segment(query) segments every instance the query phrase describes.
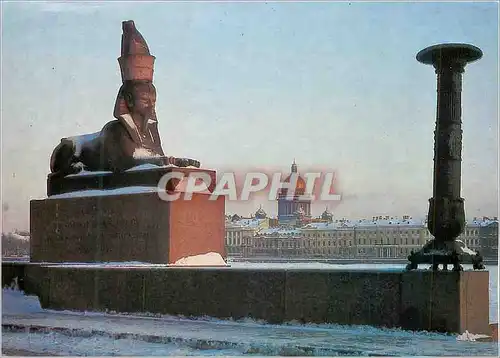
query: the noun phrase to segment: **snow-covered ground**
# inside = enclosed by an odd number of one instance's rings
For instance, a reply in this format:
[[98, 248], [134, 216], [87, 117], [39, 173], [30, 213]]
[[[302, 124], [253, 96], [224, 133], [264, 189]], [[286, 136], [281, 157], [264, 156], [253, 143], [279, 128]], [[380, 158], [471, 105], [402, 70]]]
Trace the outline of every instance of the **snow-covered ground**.
[[[85, 355], [150, 355], [257, 355], [325, 355], [332, 356], [345, 355], [354, 356], [377, 355], [402, 356], [439, 356], [443, 355], [462, 356], [498, 356], [498, 346], [494, 343], [464, 341], [455, 335], [420, 332], [411, 332], [394, 329], [380, 329], [363, 326], [344, 326], [328, 324], [313, 324], [305, 325], [293, 322], [281, 325], [272, 325], [248, 319], [239, 322], [209, 318], [190, 319], [174, 316], [148, 316], [73, 312], [58, 312], [41, 309], [37, 297], [25, 296], [21, 291], [4, 289], [2, 293], [2, 349], [21, 349], [33, 352], [76, 356]], [[384, 269], [398, 269], [387, 264]]]

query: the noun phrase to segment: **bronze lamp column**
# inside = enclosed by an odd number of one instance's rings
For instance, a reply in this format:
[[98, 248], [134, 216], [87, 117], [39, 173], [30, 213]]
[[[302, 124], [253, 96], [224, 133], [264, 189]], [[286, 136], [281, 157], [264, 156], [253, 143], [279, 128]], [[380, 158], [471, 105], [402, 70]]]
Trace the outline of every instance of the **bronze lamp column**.
[[426, 48], [419, 52], [416, 57], [419, 62], [434, 66], [437, 77], [437, 106], [436, 125], [434, 133], [434, 156], [433, 197], [429, 199], [428, 228], [434, 238], [417, 253], [410, 255], [408, 269], [415, 269], [419, 263], [430, 263], [436, 271], [439, 264], [443, 264], [443, 269], [447, 269], [447, 264], [453, 264], [455, 270], [461, 270], [460, 262], [472, 262], [475, 268], [481, 268], [482, 260], [479, 254], [467, 248], [455, 239], [463, 232], [465, 225], [465, 219], [464, 200], [461, 196], [461, 153], [462, 149], [461, 108], [462, 74], [467, 63], [475, 61], [482, 57], [482, 51], [477, 47], [466, 44], [441, 44]]

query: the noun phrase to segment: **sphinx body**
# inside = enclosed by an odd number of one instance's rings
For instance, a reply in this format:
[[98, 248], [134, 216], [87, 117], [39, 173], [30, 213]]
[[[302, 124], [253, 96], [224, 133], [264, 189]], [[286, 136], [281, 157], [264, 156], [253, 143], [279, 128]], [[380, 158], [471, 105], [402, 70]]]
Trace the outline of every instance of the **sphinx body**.
[[142, 164], [152, 164], [160, 166], [167, 165], [175, 165], [181, 167], [193, 166], [200, 167], [199, 161], [193, 159], [169, 157], [164, 156], [157, 130], [152, 129], [138, 142], [133, 139], [127, 126], [119, 120], [113, 120], [106, 124], [100, 132], [85, 135], [63, 138], [58, 146], [54, 150], [50, 161], [51, 172], [61, 175], [75, 174], [83, 170], [90, 171], [104, 171], [121, 172]]
[[[161, 145], [157, 130], [148, 130], [147, 136], [143, 137], [140, 142], [135, 141], [131, 135], [127, 126], [119, 120], [113, 120], [106, 124], [102, 130], [96, 133], [72, 137], [62, 139], [60, 144], [55, 148], [51, 158], [51, 172], [63, 175], [78, 173], [82, 170], [93, 171], [107, 171], [120, 172], [136, 166], [147, 163], [158, 165], [174, 164], [180, 166], [185, 166], [181, 159], [165, 157]], [[194, 161], [188, 161], [187, 165], [200, 166]]]

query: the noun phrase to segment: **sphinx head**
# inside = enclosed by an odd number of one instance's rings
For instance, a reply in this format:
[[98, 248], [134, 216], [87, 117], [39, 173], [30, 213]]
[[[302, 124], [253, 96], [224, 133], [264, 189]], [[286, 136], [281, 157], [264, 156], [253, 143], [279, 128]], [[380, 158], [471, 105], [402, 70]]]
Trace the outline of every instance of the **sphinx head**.
[[146, 81], [128, 81], [124, 83], [122, 90], [123, 98], [130, 114], [137, 114], [147, 118], [151, 118], [155, 119], [156, 90], [152, 82]]

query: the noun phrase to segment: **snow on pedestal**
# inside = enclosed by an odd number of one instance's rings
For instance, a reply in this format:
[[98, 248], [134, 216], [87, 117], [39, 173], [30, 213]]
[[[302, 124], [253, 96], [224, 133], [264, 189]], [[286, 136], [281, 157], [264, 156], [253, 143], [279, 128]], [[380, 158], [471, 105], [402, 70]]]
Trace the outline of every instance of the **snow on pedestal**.
[[129, 186], [131, 187], [126, 187], [114, 189], [92, 189], [72, 192], [54, 195], [47, 198], [50, 199], [63, 199], [79, 197], [103, 196], [112, 195], [117, 195], [132, 194], [157, 192], [161, 190], [156, 187], [138, 186]]
[[76, 177], [83, 176], [102, 175], [105, 174], [112, 174], [112, 172], [110, 171], [92, 171], [82, 170], [79, 172], [74, 174], [70, 174], [66, 175], [66, 178]]
[[157, 169], [162, 167], [151, 163], [145, 163], [147, 164], [142, 164], [131, 168], [126, 170], [126, 172], [139, 171], [143, 170], [156, 169]]
[[173, 265], [178, 266], [227, 266], [227, 264], [219, 253], [210, 252], [208, 253], [199, 255], [184, 257], [176, 261]]

